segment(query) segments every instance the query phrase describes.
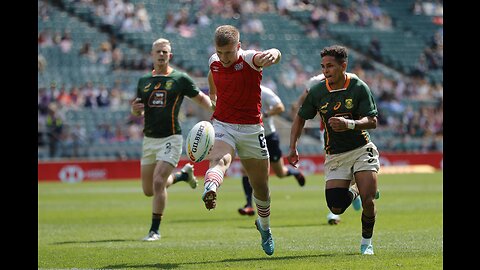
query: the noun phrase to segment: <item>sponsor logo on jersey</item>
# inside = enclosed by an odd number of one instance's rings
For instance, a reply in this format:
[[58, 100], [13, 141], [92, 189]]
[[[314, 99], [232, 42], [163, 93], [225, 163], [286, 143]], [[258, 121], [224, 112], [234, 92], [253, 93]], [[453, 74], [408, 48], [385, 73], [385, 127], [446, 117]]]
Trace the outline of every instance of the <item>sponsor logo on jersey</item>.
[[320, 107], [320, 111], [322, 114], [326, 114], [327, 112], [327, 107], [329, 103], [327, 102], [326, 104]]
[[174, 81], [169, 80], [171, 81], [167, 81], [165, 84], [165, 88], [166, 90], [170, 90], [172, 88], [173, 82]]
[[348, 109], [352, 109], [353, 107], [353, 99], [346, 99], [345, 102], [345, 107]]
[[150, 102], [150, 106], [153, 107], [164, 107], [166, 102], [165, 103], [166, 97], [166, 92], [163, 90], [157, 90], [159, 91], [154, 91], [151, 95]]
[[160, 88], [161, 84], [161, 82], [158, 82], [155, 86], [154, 88], [155, 90]]
[[243, 62], [241, 62], [239, 63], [234, 65], [234, 69], [237, 71], [244, 69], [243, 68]]
[[333, 109], [336, 110], [338, 110], [340, 108], [341, 104], [341, 102], [337, 102]]

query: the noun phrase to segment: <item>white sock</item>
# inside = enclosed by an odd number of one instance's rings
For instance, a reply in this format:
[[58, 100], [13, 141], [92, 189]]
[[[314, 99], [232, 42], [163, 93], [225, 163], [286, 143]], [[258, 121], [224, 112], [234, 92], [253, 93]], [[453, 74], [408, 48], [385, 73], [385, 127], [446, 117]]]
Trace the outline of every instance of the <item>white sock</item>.
[[208, 169], [205, 175], [205, 181], [204, 185], [205, 191], [210, 190], [216, 191], [223, 181], [224, 173], [220, 170], [215, 168], [212, 168]]
[[253, 199], [256, 205], [257, 209], [258, 219], [260, 223], [262, 230], [268, 230], [270, 227], [270, 198], [266, 201], [262, 201], [253, 196]]
[[362, 237], [361, 244], [362, 245], [371, 245], [372, 241], [372, 240], [371, 238], [367, 239]]

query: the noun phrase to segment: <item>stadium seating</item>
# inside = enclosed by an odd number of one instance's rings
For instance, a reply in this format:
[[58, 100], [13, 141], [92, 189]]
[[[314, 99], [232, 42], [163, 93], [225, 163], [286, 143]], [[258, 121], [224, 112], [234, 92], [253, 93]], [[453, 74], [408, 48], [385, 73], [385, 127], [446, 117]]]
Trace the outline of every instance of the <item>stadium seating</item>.
[[[81, 1], [63, 0], [59, 1], [44, 1], [50, 9], [49, 20], [38, 19], [38, 32], [48, 30], [52, 32], [69, 30], [74, 41], [71, 51], [66, 54], [57, 47], [39, 47], [37, 52], [47, 59], [47, 68], [38, 74], [38, 88], [46, 88], [53, 82], [67, 87], [79, 86], [89, 82], [111, 88], [116, 81], [120, 81], [128, 95], [133, 97], [137, 80], [145, 71], [133, 70], [112, 70], [111, 66], [93, 63], [78, 54], [81, 47], [85, 42], [90, 42], [93, 48], [98, 48], [102, 42], [114, 37], [122, 50], [126, 63], [136, 61], [149, 52], [154, 39], [164, 37], [172, 41], [175, 57], [171, 60], [174, 65], [188, 72], [197, 71], [204, 77], [208, 71], [207, 61], [211, 53], [212, 37], [215, 28], [221, 24], [233, 24], [240, 28], [242, 21], [224, 18], [215, 14], [211, 16], [211, 24], [206, 26], [197, 26], [193, 47], [191, 38], [182, 37], [179, 33], [166, 33], [163, 28], [167, 12], [178, 13], [183, 7], [187, 7], [192, 19], [201, 7], [201, 1], [131, 0], [133, 4], [143, 3], [148, 11], [154, 11], [155, 17], [150, 13], [151, 32], [126, 32], [117, 27], [105, 23], [101, 17], [97, 16], [92, 5]], [[353, 49], [350, 53], [349, 66], [353, 67], [359, 57], [363, 57], [372, 37], [378, 38], [382, 44], [382, 63], [386, 68], [381, 70], [388, 78], [392, 72], [406, 75], [412, 70], [430, 37], [439, 28], [430, 21], [430, 17], [412, 15], [409, 9], [414, 0], [394, 1], [380, 0], [381, 7], [394, 19], [395, 25], [394, 30], [382, 31], [368, 27], [358, 27], [347, 24], [329, 24], [328, 29], [330, 37], [314, 38], [306, 36], [304, 25], [309, 20], [309, 10], [293, 12], [288, 16], [282, 16], [275, 12], [263, 13], [259, 17], [267, 30], [265, 34], [242, 33], [241, 38], [245, 44], [256, 44], [261, 48], [275, 47], [281, 49], [283, 57], [282, 65], [274, 66], [264, 71], [264, 78], [270, 78], [277, 84], [277, 91], [288, 110], [303, 91], [303, 87], [287, 87], [281, 83], [281, 74], [286, 71], [286, 64], [293, 58], [297, 58], [309, 75], [316, 75], [320, 70], [320, 49], [334, 43], [346, 45]], [[91, 135], [99, 125], [104, 123], [125, 125], [130, 108], [123, 107], [117, 110], [99, 109], [86, 109], [72, 110], [65, 113], [65, 122], [71, 126], [79, 123]], [[137, 142], [109, 143], [99, 146], [91, 143], [78, 154], [80, 158], [140, 158], [142, 145]], [[386, 128], [381, 128], [370, 132], [379, 147], [395, 150], [415, 150], [421, 148], [420, 139], [414, 138], [406, 143]], [[323, 153], [323, 146], [317, 142], [301, 146], [300, 151], [306, 154]], [[443, 83], [443, 70], [434, 70], [427, 75], [431, 81]], [[187, 131], [200, 119], [193, 117], [182, 119], [182, 128]], [[39, 147], [39, 159], [49, 159], [48, 151]], [[430, 104], [405, 100], [417, 109]], [[71, 148], [57, 154], [57, 158], [72, 155]], [[287, 152], [288, 139], [283, 139], [282, 149]], [[288, 118], [289, 111], [281, 115]], [[438, 101], [431, 101], [435, 106]]]

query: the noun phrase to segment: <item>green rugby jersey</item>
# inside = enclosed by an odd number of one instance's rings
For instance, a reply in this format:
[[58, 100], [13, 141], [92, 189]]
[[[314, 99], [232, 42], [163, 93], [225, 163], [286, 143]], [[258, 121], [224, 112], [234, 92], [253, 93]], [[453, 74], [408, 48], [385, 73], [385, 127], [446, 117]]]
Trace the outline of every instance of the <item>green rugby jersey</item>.
[[336, 116], [342, 116], [348, 119], [352, 119], [357, 120], [366, 116], [377, 116], [378, 114], [374, 98], [367, 84], [357, 77], [347, 74], [347, 78], [344, 88], [332, 91], [324, 80], [312, 86], [303, 104], [297, 114], [305, 120], [314, 118], [318, 112], [325, 128], [324, 137], [324, 149], [327, 154], [336, 154], [355, 149], [364, 145], [370, 141], [370, 136], [367, 130], [349, 130], [342, 132], [335, 132], [328, 124], [328, 118]]
[[184, 96], [193, 97], [197, 96], [201, 90], [196, 86], [194, 82], [188, 74], [178, 71], [174, 69], [169, 75], [154, 75], [150, 72], [139, 79], [137, 87], [137, 98], [141, 98], [141, 100], [144, 105], [144, 127], [143, 132], [145, 136], [155, 138], [161, 138], [176, 134], [181, 134], [181, 127], [178, 120], [178, 115]]

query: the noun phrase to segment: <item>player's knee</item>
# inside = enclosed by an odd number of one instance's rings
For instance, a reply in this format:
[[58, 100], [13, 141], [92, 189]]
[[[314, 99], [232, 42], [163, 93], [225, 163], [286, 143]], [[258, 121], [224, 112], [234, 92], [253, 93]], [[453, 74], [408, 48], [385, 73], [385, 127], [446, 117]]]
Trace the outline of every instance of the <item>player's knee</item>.
[[328, 208], [335, 214], [341, 214], [347, 209], [351, 202], [351, 197], [350, 197], [348, 188], [333, 188], [329, 189], [326, 189], [325, 192], [327, 204]]
[[145, 196], [150, 197], [154, 196], [153, 195], [153, 190], [145, 190], [143, 191]]
[[210, 157], [209, 162], [210, 160], [210, 164], [216, 164], [222, 167], [226, 167], [230, 165], [230, 163], [231, 159], [227, 158], [225, 154], [224, 156], [214, 157]]

